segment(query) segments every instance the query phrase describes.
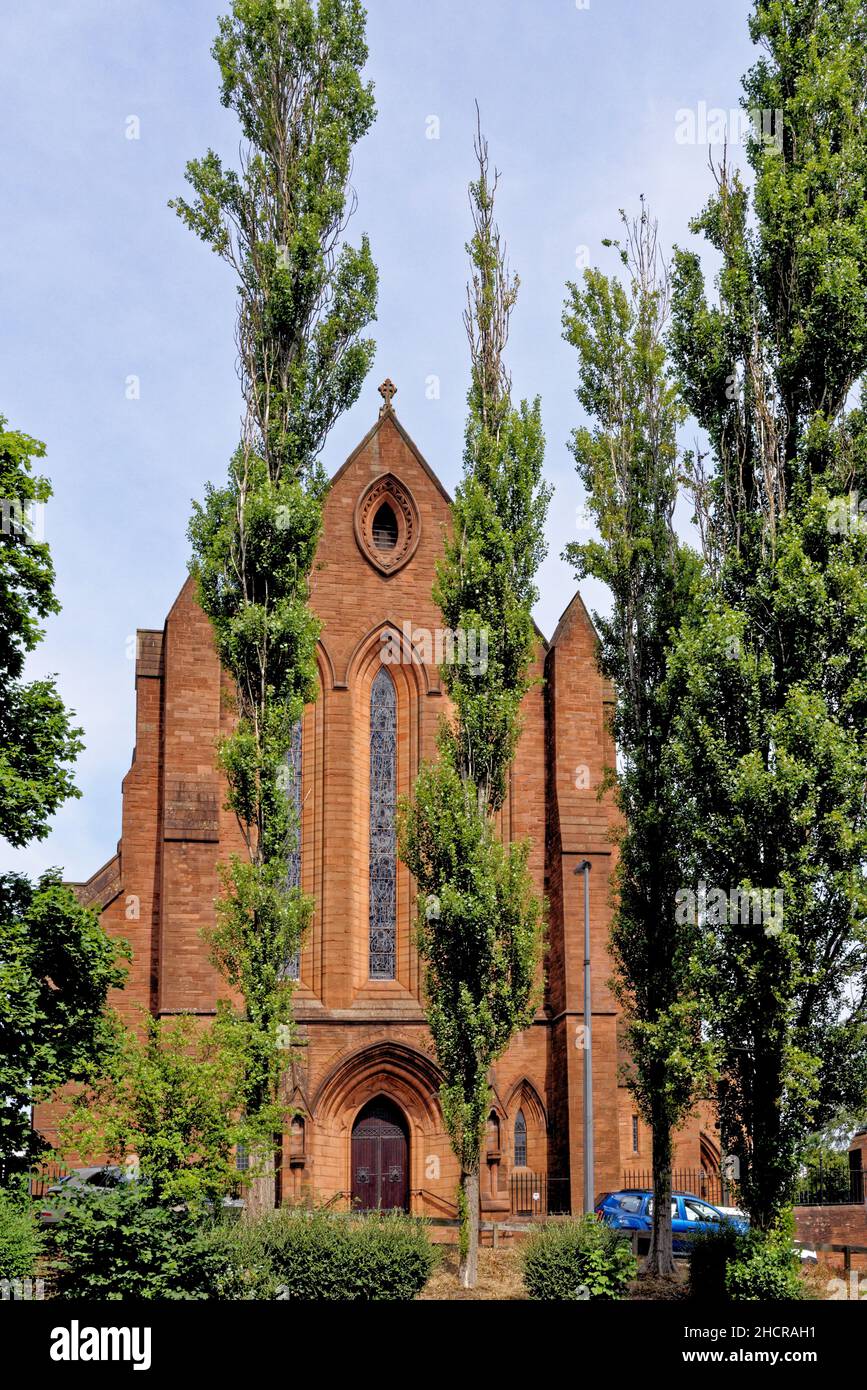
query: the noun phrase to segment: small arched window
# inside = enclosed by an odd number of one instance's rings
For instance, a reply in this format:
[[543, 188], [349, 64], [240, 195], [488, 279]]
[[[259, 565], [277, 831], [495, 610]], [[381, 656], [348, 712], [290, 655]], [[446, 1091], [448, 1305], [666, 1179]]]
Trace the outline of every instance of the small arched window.
[[500, 1149], [500, 1123], [496, 1113], [492, 1111], [489, 1116], [487, 1123], [487, 1151], [490, 1153], [499, 1153]]
[[374, 517], [372, 525], [372, 533], [374, 544], [378, 550], [385, 551], [395, 550], [398, 539], [398, 522], [392, 507], [385, 501], [377, 511]]
[[514, 1130], [514, 1166], [523, 1167], [527, 1166], [527, 1131], [525, 1117], [523, 1111], [519, 1110], [515, 1119]]
[[386, 668], [382, 666], [373, 681], [370, 700], [370, 808], [369, 831], [369, 974], [371, 979], [394, 979], [396, 975], [396, 841], [395, 818], [397, 782], [397, 703], [395, 686]]

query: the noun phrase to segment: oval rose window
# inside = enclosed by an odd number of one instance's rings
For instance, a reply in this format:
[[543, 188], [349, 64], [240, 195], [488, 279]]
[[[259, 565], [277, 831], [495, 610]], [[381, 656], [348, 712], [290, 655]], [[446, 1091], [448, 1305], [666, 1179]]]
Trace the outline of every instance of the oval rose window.
[[357, 543], [369, 562], [383, 574], [389, 576], [401, 568], [412, 557], [420, 537], [420, 520], [418, 510], [411, 493], [399, 479], [389, 473], [376, 478], [362, 494], [356, 507], [354, 522]]

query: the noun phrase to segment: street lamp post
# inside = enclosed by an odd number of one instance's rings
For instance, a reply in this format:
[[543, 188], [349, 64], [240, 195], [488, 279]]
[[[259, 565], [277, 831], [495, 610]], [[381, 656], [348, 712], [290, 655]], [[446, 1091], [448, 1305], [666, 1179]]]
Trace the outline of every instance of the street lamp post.
[[590, 949], [589, 892], [590, 861], [585, 859], [575, 869], [575, 874], [584, 874], [584, 946], [583, 1007], [584, 1029], [583, 1039], [584, 1049], [583, 1090], [584, 1112], [584, 1209], [587, 1214], [593, 1213], [595, 1202], [594, 1145], [594, 1128], [592, 1062], [591, 964]]

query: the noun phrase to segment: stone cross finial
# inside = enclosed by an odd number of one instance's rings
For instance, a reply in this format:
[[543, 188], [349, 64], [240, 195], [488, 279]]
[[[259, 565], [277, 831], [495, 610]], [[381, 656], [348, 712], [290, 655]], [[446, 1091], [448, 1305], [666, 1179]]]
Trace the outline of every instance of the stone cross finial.
[[392, 401], [397, 392], [397, 388], [389, 377], [388, 377], [378, 389], [380, 394], [383, 398], [384, 404], [380, 411], [380, 414], [390, 413], [393, 409]]

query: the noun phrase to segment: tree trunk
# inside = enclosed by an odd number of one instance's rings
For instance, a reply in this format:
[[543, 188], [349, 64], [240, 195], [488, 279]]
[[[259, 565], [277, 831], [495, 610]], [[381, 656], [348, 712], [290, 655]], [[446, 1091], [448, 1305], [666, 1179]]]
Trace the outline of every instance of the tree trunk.
[[[752, 1082], [741, 1123], [750, 1140], [749, 1149], [741, 1155], [742, 1177], [741, 1198], [749, 1214], [751, 1227], [765, 1232], [772, 1227], [785, 1206], [791, 1171], [784, 1159], [785, 1145], [782, 1130], [779, 1097], [785, 1093], [785, 1060], [771, 1030], [757, 1027], [754, 1034], [754, 1064]], [[742, 1150], [747, 1147], [742, 1141], [739, 1146]]]
[[653, 1208], [651, 1241], [649, 1253], [643, 1268], [644, 1273], [670, 1278], [675, 1272], [672, 1244], [672, 1215], [671, 1211], [672, 1191], [672, 1138], [670, 1125], [664, 1117], [656, 1117], [652, 1127], [653, 1184]]
[[245, 1213], [250, 1220], [274, 1209], [276, 1204], [276, 1184], [275, 1165], [273, 1153], [269, 1151], [266, 1155], [250, 1155], [258, 1160], [256, 1164], [257, 1170], [245, 1195]]
[[462, 1204], [460, 1237], [462, 1253], [459, 1266], [459, 1282], [463, 1288], [475, 1288], [477, 1281], [480, 1201], [479, 1173], [463, 1171], [461, 1175]]

